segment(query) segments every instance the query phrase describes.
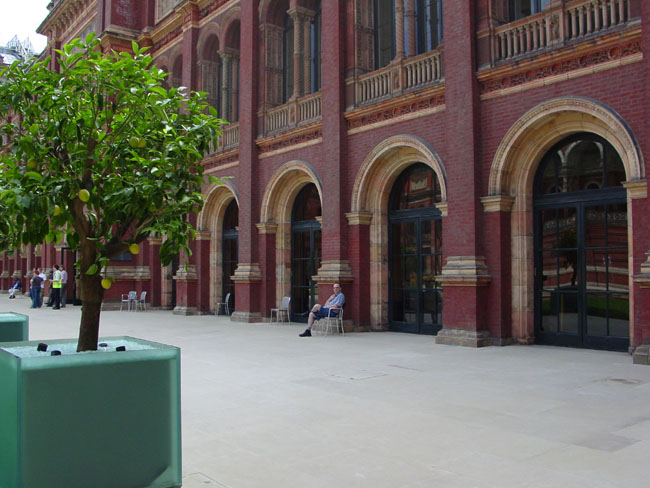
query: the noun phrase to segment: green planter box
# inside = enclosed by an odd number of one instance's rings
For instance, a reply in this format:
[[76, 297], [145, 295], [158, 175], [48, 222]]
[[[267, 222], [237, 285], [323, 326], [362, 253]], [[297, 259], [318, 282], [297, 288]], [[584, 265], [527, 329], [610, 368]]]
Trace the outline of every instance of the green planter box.
[[[100, 340], [109, 344], [108, 352], [66, 353], [66, 349], [74, 351], [76, 340], [49, 341], [48, 352], [35, 353], [38, 341], [6, 343], [0, 344], [0, 461], [0, 488], [92, 487], [97, 488], [169, 488], [181, 485], [180, 349], [173, 347], [127, 337], [113, 337]], [[61, 356], [51, 356], [50, 351], [56, 349], [63, 351]], [[117, 345], [126, 345], [126, 351], [116, 352]]]
[[0, 342], [27, 341], [28, 339], [29, 321], [29, 317], [26, 315], [10, 312], [6, 313], [0, 313]]

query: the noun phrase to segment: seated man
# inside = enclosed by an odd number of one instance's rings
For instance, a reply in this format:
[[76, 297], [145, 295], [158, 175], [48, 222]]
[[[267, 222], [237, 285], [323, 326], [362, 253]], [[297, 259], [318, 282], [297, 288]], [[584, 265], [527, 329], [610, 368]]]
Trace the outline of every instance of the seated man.
[[9, 296], [10, 300], [15, 298], [15, 294], [22, 289], [22, 285], [20, 280], [16, 279], [12, 286], [9, 290]]
[[[345, 302], [345, 297], [341, 290], [341, 286], [336, 282], [333, 286], [334, 293], [330, 296], [325, 305], [321, 307], [318, 303], [314, 306], [309, 314], [308, 325], [305, 331], [298, 336], [303, 337], [311, 337], [311, 329], [314, 321], [330, 316], [336, 316], [338, 315], [338, 309], [342, 308]], [[330, 310], [332, 310], [331, 315], [330, 314]]]

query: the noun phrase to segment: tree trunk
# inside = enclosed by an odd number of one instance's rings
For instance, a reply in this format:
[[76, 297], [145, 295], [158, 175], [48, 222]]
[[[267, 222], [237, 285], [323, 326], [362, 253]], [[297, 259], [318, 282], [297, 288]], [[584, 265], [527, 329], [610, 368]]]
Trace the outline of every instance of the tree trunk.
[[77, 351], [97, 350], [99, 334], [99, 325], [101, 308], [104, 292], [101, 282], [102, 277], [98, 274], [94, 275], [87, 275], [82, 272], [80, 277], [81, 287], [82, 311]]

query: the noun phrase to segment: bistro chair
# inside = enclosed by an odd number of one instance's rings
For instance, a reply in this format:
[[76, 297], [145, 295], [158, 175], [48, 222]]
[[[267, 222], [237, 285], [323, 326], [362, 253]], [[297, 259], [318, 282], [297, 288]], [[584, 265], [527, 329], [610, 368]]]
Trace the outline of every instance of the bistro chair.
[[217, 302], [216, 307], [215, 315], [219, 316], [221, 308], [223, 306], [226, 315], [230, 315], [229, 303], [231, 295], [231, 293], [227, 293], [223, 302]]
[[289, 309], [290, 305], [291, 297], [285, 296], [282, 300], [281, 306], [278, 308], [271, 308], [271, 312], [270, 317], [272, 323], [273, 315], [274, 311], [276, 315], [276, 323], [279, 323], [280, 317], [282, 314], [284, 323], [284, 314], [286, 314], [287, 319], [290, 325], [291, 324], [290, 311]]

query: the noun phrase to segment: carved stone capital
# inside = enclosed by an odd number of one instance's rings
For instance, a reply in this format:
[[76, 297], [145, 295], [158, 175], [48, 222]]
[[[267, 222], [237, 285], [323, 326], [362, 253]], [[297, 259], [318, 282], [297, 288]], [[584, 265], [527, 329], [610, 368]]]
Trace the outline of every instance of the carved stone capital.
[[198, 231], [195, 236], [195, 240], [200, 241], [207, 240], [211, 240], [212, 236], [212, 233], [208, 231]]
[[234, 282], [239, 283], [257, 283], [262, 281], [262, 276], [260, 267], [259, 263], [239, 263], [235, 271], [235, 274], [231, 277]]
[[160, 245], [163, 243], [163, 239], [160, 237], [148, 237], [147, 240], [151, 245]]
[[640, 199], [647, 198], [647, 179], [639, 179], [638, 180], [634, 180], [623, 182], [623, 186], [627, 189], [628, 195], [631, 199]]
[[312, 279], [319, 284], [350, 283], [354, 280], [351, 268], [348, 260], [323, 260], [316, 276]]
[[352, 226], [353, 225], [368, 225], [372, 222], [373, 213], [365, 211], [357, 211], [355, 212], [350, 212], [345, 214], [348, 221], [348, 225]]
[[647, 257], [646, 261], [640, 266], [640, 273], [633, 276], [633, 281], [640, 284], [641, 288], [650, 288], [650, 251], [645, 253]]
[[484, 208], [484, 212], [510, 212], [514, 204], [515, 198], [511, 196], [507, 195], [492, 195], [479, 198]]
[[442, 269], [442, 274], [437, 277], [437, 281], [444, 286], [485, 286], [489, 284], [491, 280], [491, 276], [485, 263], [485, 257], [481, 256], [451, 256], [447, 258], [447, 263]]
[[278, 224], [273, 222], [264, 222], [256, 224], [259, 234], [276, 234], [277, 230]]
[[198, 279], [198, 275], [196, 265], [187, 265], [187, 270], [185, 266], [180, 266], [177, 271], [175, 276], [172, 278], [178, 281], [195, 281]]

